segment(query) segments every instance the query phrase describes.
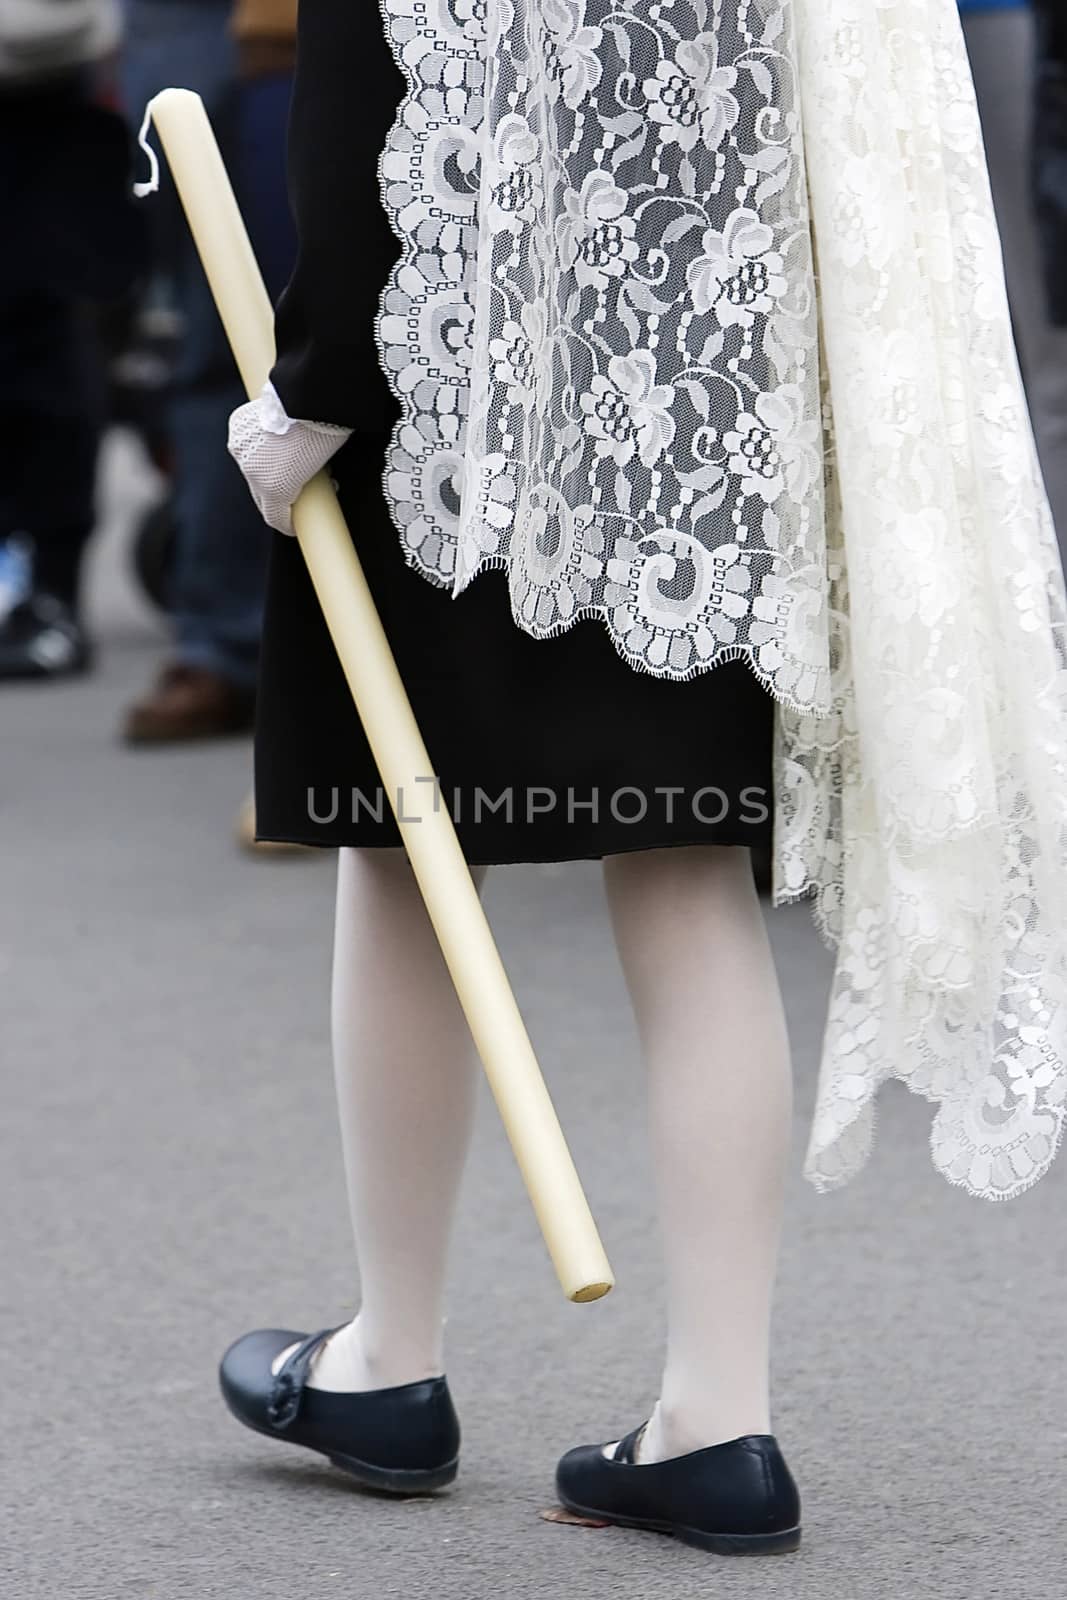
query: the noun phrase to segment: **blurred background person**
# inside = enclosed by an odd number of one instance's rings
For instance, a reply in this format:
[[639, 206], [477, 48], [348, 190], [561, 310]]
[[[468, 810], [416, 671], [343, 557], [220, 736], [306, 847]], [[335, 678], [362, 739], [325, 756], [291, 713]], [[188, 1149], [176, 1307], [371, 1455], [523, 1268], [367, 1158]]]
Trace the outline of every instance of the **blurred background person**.
[[[1065, 0], [1043, 0], [1032, 10], [1028, 0], [960, 0], [960, 7], [980, 111], [1017, 345], [1039, 454], [1062, 552], [1067, 544], [1067, 312], [1063, 251], [1049, 277], [1060, 286], [1054, 302], [1048, 293], [1032, 173], [1032, 160], [1051, 147], [1051, 117], [1038, 121], [1038, 146], [1034, 149], [1036, 87], [1044, 79], [1046, 104], [1056, 103], [1049, 76], [1056, 69], [1048, 51], [1058, 41], [1062, 73]], [[1067, 186], [1060, 166], [1060, 228], [1066, 232]], [[1061, 97], [1059, 126], [1062, 131], [1067, 110]], [[1040, 27], [1041, 56], [1037, 55], [1036, 11]], [[1038, 170], [1049, 172], [1047, 157]]]
[[[267, 552], [265, 531], [226, 447], [228, 414], [246, 398], [173, 190], [165, 178], [161, 199], [155, 203], [156, 281], [171, 295], [183, 332], [167, 410], [172, 476], [166, 598], [174, 629], [174, 647], [147, 694], [128, 709], [123, 722], [124, 738], [133, 745], [155, 744], [241, 734], [252, 728]], [[295, 244], [285, 190], [285, 127], [295, 51], [296, 0], [212, 0], [128, 0], [123, 92], [131, 115], [137, 119], [148, 100], [166, 86], [188, 87], [201, 95], [219, 137], [271, 295], [276, 298], [291, 270]]]
[[1033, 161], [1034, 189], [1050, 320], [1059, 328], [1067, 328], [1067, 6], [1063, 0], [1033, 0], [1036, 20], [1037, 71]]
[[235, 0], [230, 31], [236, 42], [238, 68], [236, 178], [245, 219], [270, 296], [276, 301], [293, 271], [296, 252], [296, 233], [288, 202], [286, 175], [286, 137], [296, 55], [297, 0]]
[[134, 207], [130, 190], [131, 142], [124, 121], [108, 104], [111, 65], [121, 23], [115, 0], [5, 0], [0, 9], [0, 207], [4, 236], [0, 259], [0, 679], [57, 678], [86, 670], [91, 650], [81, 617], [79, 592], [84, 553], [93, 527], [97, 454], [106, 408], [104, 365], [90, 304], [121, 296], [144, 265], [144, 219]]

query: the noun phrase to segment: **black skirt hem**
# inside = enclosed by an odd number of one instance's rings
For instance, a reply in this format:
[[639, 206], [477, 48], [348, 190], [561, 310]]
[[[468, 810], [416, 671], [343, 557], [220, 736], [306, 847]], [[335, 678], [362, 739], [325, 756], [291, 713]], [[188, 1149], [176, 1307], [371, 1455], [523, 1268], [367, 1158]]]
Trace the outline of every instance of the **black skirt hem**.
[[[465, 856], [469, 866], [544, 865], [603, 860], [608, 857], [661, 849], [698, 847], [761, 848], [767, 843], [763, 831], [751, 828], [744, 837], [734, 830], [719, 829], [692, 836], [672, 832], [669, 837], [652, 837], [606, 849], [593, 847], [590, 841], [576, 851], [545, 853], [527, 850], [515, 854], [514, 849], [485, 851]], [[316, 835], [256, 830], [256, 844], [278, 844], [326, 850], [343, 848], [385, 850], [403, 849], [400, 840], [363, 840], [347, 835]]]

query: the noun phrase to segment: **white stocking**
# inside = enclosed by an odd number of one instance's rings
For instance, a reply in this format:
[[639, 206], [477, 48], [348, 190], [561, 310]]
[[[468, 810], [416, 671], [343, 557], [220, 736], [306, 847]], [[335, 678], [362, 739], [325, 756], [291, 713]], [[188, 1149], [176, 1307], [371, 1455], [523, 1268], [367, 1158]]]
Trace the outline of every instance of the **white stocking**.
[[332, 1337], [313, 1365], [310, 1383], [331, 1390], [373, 1389], [415, 1381], [442, 1373], [444, 1277], [453, 1215], [473, 1123], [478, 1067], [469, 1032], [407, 860], [399, 851], [341, 849], [339, 856], [332, 1006], [334, 1064], [347, 1184], [361, 1280], [361, 1306], [356, 1319]]
[[696, 846], [619, 856], [605, 861], [604, 874], [618, 947], [647, 1063], [650, 1133], [665, 1251], [668, 1340], [660, 1397], [640, 1445], [639, 1460], [655, 1461], [751, 1433], [769, 1432], [768, 1361], [770, 1311], [791, 1127], [792, 1085], [787, 1035], [777, 978], [746, 849]]

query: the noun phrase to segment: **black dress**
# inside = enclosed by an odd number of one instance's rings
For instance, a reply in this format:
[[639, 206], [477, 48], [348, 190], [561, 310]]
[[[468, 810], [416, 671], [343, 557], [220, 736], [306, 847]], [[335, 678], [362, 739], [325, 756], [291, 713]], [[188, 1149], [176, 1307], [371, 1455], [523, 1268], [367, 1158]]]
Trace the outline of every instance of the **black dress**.
[[[378, 364], [373, 325], [380, 294], [400, 250], [382, 206], [376, 168], [405, 86], [383, 35], [378, 0], [300, 0], [297, 77], [290, 129], [290, 187], [300, 244], [294, 275], [278, 306], [275, 386], [289, 415], [342, 424], [355, 430], [333, 465], [345, 513], [465, 853], [472, 863], [567, 860], [691, 843], [767, 846], [771, 823], [772, 700], [743, 662], [730, 662], [684, 683], [634, 671], [618, 654], [603, 623], [588, 618], [549, 640], [535, 640], [513, 623], [504, 573], [483, 573], [456, 600], [407, 567], [382, 489], [384, 454], [399, 409]], [[400, 838], [295, 541], [277, 536], [271, 551], [256, 731], [256, 810], [259, 837], [321, 845], [388, 846]]]

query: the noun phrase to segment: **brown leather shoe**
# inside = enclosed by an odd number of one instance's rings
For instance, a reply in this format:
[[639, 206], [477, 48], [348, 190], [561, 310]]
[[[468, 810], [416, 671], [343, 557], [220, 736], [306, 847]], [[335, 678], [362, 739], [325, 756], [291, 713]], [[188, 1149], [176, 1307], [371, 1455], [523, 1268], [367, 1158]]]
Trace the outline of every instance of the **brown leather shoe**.
[[247, 733], [253, 725], [254, 693], [238, 688], [222, 676], [202, 668], [175, 663], [164, 666], [150, 694], [129, 708], [123, 727], [123, 738], [130, 744], [163, 743], [211, 739]]

